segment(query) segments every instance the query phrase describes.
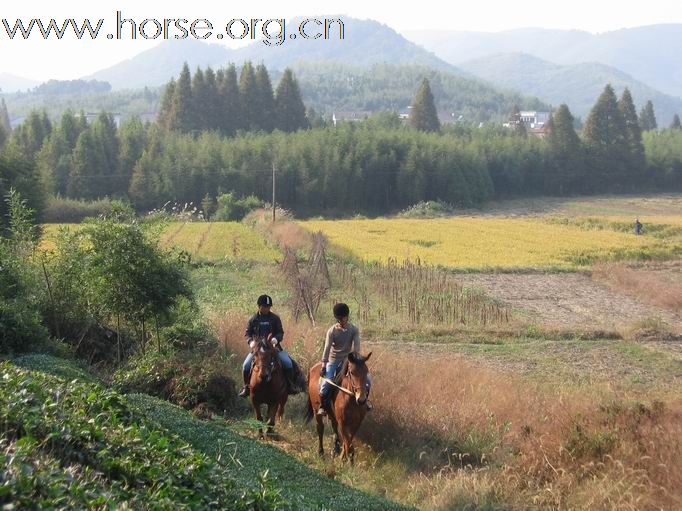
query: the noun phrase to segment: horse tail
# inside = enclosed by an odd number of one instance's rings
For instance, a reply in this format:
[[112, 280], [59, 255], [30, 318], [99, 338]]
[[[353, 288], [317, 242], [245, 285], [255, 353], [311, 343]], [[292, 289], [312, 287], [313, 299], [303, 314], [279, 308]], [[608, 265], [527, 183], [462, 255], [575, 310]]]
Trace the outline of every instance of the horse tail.
[[310, 422], [314, 416], [314, 411], [312, 403], [310, 397], [308, 396], [304, 419], [306, 424]]
[[312, 402], [310, 396], [310, 386], [309, 388], [310, 380], [310, 372], [309, 370], [306, 376], [306, 384], [307, 404], [304, 416], [304, 419], [306, 424], [310, 422], [314, 416], [314, 411]]

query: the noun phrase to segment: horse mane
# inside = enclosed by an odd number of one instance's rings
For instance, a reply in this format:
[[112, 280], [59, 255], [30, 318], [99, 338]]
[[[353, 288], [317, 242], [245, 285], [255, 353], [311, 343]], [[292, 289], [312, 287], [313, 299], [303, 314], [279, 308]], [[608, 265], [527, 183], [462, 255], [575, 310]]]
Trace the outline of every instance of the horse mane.
[[365, 365], [367, 358], [360, 355], [355, 355], [352, 351], [348, 358], [349, 361], [354, 364], [361, 367]]

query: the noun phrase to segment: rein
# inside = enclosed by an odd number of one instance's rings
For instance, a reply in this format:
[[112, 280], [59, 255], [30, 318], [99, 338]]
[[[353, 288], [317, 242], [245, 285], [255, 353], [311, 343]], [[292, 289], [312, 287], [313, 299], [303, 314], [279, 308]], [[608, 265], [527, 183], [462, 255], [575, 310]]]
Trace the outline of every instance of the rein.
[[353, 392], [343, 387], [338, 385], [330, 379], [325, 377], [320, 377], [321, 380], [326, 382], [350, 396], [354, 397], [355, 396]]

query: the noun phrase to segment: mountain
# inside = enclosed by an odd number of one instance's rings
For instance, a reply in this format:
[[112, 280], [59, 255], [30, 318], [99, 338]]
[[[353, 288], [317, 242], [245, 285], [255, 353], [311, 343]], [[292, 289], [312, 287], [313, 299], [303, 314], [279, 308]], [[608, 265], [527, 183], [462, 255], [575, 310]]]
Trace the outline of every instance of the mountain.
[[[201, 66], [221, 67], [230, 62], [240, 64], [245, 61], [262, 62], [271, 70], [281, 70], [297, 62], [333, 62], [363, 66], [377, 63], [396, 64], [417, 64], [454, 73], [460, 72], [456, 68], [408, 40], [389, 27], [372, 20], [363, 20], [340, 16], [344, 20], [345, 36], [343, 40], [334, 39], [324, 40], [305, 40], [300, 37], [293, 41], [289, 39], [280, 46], [269, 46], [259, 41], [238, 49], [231, 49], [219, 44], [209, 44], [195, 40], [167, 41], [130, 59], [85, 77], [109, 82], [116, 89], [161, 85], [180, 72], [183, 62], [187, 61], [192, 69]], [[297, 26], [302, 18], [287, 21], [287, 26]]]
[[674, 113], [682, 113], [682, 99], [661, 93], [618, 69], [598, 63], [585, 63], [570, 65], [558, 65], [524, 53], [503, 53], [484, 57], [460, 64], [461, 68], [499, 87], [523, 91], [523, 93], [535, 96], [556, 106], [562, 103], [567, 103], [573, 114], [585, 118], [601, 93], [606, 83], [611, 83], [619, 95], [625, 87], [629, 87], [638, 110], [650, 99], [653, 101], [660, 125], [669, 125]]
[[530, 28], [505, 31], [493, 33], [458, 31], [407, 31], [405, 36], [454, 65], [499, 53], [522, 52], [558, 64], [568, 65], [592, 62], [614, 67], [658, 90], [670, 95], [682, 97], [682, 24], [658, 24], [594, 34], [585, 31]]
[[5, 93], [10, 93], [29, 89], [39, 85], [40, 82], [7, 73], [0, 72], [0, 92]]
[[208, 44], [192, 39], [179, 41], [173, 40], [165, 41], [157, 46], [142, 52], [134, 57], [82, 78], [86, 80], [96, 80], [109, 82], [114, 90], [127, 89], [138, 89], [147, 86], [159, 86], [166, 83], [174, 76], [178, 76], [184, 62], [188, 62], [193, 69], [198, 66], [205, 67], [210, 66], [219, 67], [230, 59], [231, 50], [220, 44]]

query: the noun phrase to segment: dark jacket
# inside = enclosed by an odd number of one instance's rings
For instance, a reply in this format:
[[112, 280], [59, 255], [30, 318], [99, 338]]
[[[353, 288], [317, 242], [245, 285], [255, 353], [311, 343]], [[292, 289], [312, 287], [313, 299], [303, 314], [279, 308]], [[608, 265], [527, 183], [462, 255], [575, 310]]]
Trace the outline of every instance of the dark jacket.
[[281, 320], [277, 314], [271, 312], [264, 315], [257, 313], [250, 318], [247, 324], [245, 335], [247, 342], [251, 339], [267, 338], [270, 333], [282, 343], [284, 333]]

